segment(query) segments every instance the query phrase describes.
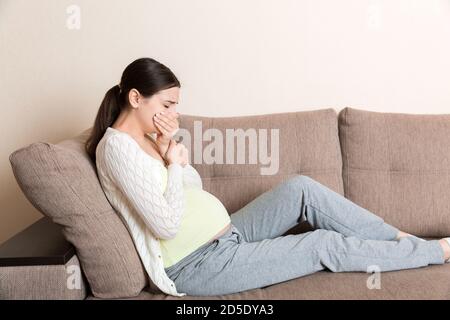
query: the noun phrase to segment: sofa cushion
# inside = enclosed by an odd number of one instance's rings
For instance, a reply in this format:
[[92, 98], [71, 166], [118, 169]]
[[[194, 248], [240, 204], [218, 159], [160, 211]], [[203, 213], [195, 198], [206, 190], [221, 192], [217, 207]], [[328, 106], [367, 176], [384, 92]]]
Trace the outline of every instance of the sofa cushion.
[[338, 118], [340, 139], [343, 162], [343, 176], [345, 196], [359, 205], [382, 217], [387, 222], [406, 232], [420, 236], [441, 237], [450, 235], [450, 119], [450, 115], [444, 114], [427, 115], [421, 114], [387, 113], [360, 110], [347, 107], [340, 111]]
[[[138, 296], [129, 299], [142, 300], [212, 300], [268, 300], [272, 299], [283, 300], [353, 300], [364, 299], [375, 300], [379, 299], [388, 300], [413, 300], [417, 299], [424, 300], [435, 299], [450, 300], [450, 263], [442, 265], [434, 265], [422, 268], [418, 268], [378, 273], [350, 272], [334, 273], [330, 271], [321, 271], [310, 275], [297, 278], [262, 288], [254, 289], [232, 294], [212, 296], [201, 296], [169, 297], [163, 294], [152, 294], [145, 290]], [[87, 300], [96, 300], [94, 296], [88, 295]]]
[[125, 226], [106, 198], [96, 174], [95, 166], [84, 151], [83, 143], [87, 139], [88, 129], [75, 138], [66, 140], [56, 144], [37, 142], [13, 152], [10, 156], [10, 161], [17, 181], [21, 189], [29, 201], [41, 212], [63, 227], [63, 233], [67, 240], [73, 244], [92, 292], [97, 297], [107, 298], [137, 296], [148, 283], [144, 270], [131, 238]]
[[[182, 142], [191, 152], [189, 156], [190, 162], [197, 170], [202, 178], [204, 189], [213, 194], [221, 200], [230, 214], [235, 212], [264, 192], [281, 182], [297, 174], [307, 175], [343, 195], [342, 166], [337, 123], [337, 112], [331, 108], [318, 110], [233, 117], [207, 117], [183, 115], [180, 118], [180, 128], [184, 128], [175, 136], [183, 138]], [[263, 163], [263, 159], [258, 156], [255, 164], [249, 162], [249, 137], [245, 146], [245, 159], [242, 164], [238, 163], [238, 139], [233, 140], [226, 137], [227, 131], [241, 129], [250, 135], [253, 130], [257, 133], [256, 138], [252, 137], [253, 145], [258, 146], [256, 155], [261, 151], [262, 155], [270, 155], [278, 150], [278, 156], [273, 155], [273, 159], [278, 158], [278, 166]], [[223, 159], [222, 163], [208, 163], [205, 155], [209, 153], [212, 140], [223, 146]], [[276, 129], [279, 135], [275, 150], [271, 150], [273, 133], [275, 142]], [[226, 153], [231, 151], [234, 156], [234, 161], [226, 163]], [[255, 140], [266, 142], [267, 153]], [[222, 136], [222, 142], [207, 135]], [[196, 147], [200, 152], [196, 152], [196, 159], [193, 152]]]

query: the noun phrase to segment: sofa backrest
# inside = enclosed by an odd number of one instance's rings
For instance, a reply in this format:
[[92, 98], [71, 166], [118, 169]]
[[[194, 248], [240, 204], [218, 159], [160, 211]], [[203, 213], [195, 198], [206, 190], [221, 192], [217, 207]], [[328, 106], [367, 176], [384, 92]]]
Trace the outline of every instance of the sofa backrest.
[[343, 177], [345, 196], [359, 205], [382, 217], [387, 222], [406, 232], [425, 237], [441, 237], [450, 235], [450, 114], [421, 114], [387, 113], [361, 110], [347, 107], [339, 112], [339, 131], [343, 162]]
[[[204, 189], [221, 199], [230, 214], [235, 212], [262, 193], [284, 180], [296, 174], [303, 174], [313, 178], [339, 193], [343, 195], [342, 164], [337, 125], [337, 112], [331, 108], [319, 110], [233, 117], [206, 117], [183, 115], [180, 119], [180, 128], [184, 129], [190, 133], [190, 139], [185, 140], [181, 130], [175, 137], [183, 137], [182, 143], [191, 151], [189, 158], [191, 163], [197, 170], [202, 178]], [[219, 140], [218, 145], [223, 146], [223, 155], [217, 158], [223, 160], [223, 164], [217, 163], [210, 164], [203, 159], [195, 159], [194, 148], [198, 158], [207, 158], [214, 140]], [[238, 139], [226, 138], [227, 131], [238, 133], [236, 129], [241, 129], [250, 137], [245, 147], [238, 147]], [[249, 162], [250, 140], [257, 146], [257, 153], [261, 152], [263, 156], [257, 158], [257, 162], [253, 164]], [[259, 161], [266, 156], [277, 152], [278, 164], [278, 170], [274, 169], [276, 165], [263, 164]], [[278, 147], [271, 151], [272, 137], [278, 131]], [[237, 154], [245, 150], [245, 164], [239, 164], [237, 160]], [[226, 162], [226, 153], [234, 154], [234, 161]], [[266, 153], [259, 143], [266, 143]], [[256, 139], [252, 133], [256, 131]], [[198, 147], [194, 146], [196, 139]], [[262, 168], [267, 168], [268, 173]]]
[[[260, 194], [296, 174], [308, 175], [343, 195], [342, 164], [338, 135], [337, 114], [333, 108], [319, 110], [238, 117], [227, 117], [217, 118], [183, 115], [180, 120], [180, 131], [178, 135], [183, 137], [182, 143], [191, 149], [190, 162], [201, 175], [204, 189], [220, 198], [231, 215]], [[22, 191], [33, 205], [56, 223], [62, 225], [64, 235], [74, 246], [93, 295], [102, 298], [125, 297], [137, 295], [149, 282], [131, 239], [125, 226], [106, 198], [98, 179], [95, 166], [84, 150], [84, 144], [92, 128], [88, 128], [79, 135], [56, 144], [37, 142], [13, 152], [9, 158], [16, 178]], [[217, 138], [221, 132], [224, 139], [215, 141], [222, 147], [224, 154], [234, 149], [236, 159], [230, 163], [210, 164], [201, 159], [197, 164], [194, 154], [195, 146], [202, 145], [201, 155], [207, 155], [212, 141], [208, 141], [208, 136]], [[256, 163], [249, 163], [250, 145], [239, 147], [236, 140], [226, 138], [227, 129], [255, 129], [258, 143]], [[262, 164], [259, 155], [272, 156], [272, 164]], [[244, 164], [239, 164], [237, 159], [238, 151], [245, 151]], [[269, 174], [261, 174], [263, 170], [271, 167]], [[273, 161], [279, 162], [275, 171]]]

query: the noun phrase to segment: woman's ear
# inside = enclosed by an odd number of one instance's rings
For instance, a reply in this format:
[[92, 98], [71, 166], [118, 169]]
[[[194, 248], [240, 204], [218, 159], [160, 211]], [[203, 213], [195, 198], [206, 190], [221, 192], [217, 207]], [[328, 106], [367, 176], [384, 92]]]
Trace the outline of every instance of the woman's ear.
[[131, 107], [137, 109], [139, 108], [140, 93], [135, 89], [131, 89], [129, 92], [128, 96]]

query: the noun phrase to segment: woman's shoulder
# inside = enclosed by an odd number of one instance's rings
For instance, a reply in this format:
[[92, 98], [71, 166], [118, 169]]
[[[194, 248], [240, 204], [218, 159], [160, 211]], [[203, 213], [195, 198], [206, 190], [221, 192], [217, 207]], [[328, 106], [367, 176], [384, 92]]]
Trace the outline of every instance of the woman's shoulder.
[[133, 168], [140, 167], [149, 169], [154, 167], [155, 163], [151, 161], [145, 156], [145, 152], [139, 146], [136, 141], [125, 133], [122, 133], [116, 130], [111, 130], [109, 126], [107, 130], [99, 142], [96, 149], [97, 166], [106, 165], [106, 162], [120, 163], [120, 167], [128, 167], [132, 166]]
[[104, 158], [108, 155], [113, 155], [118, 153], [112, 151], [117, 151], [125, 147], [128, 147], [129, 142], [125, 139], [127, 138], [117, 133], [110, 131], [108, 126], [108, 128], [98, 143], [96, 149], [96, 156], [97, 162]]
[[138, 150], [139, 146], [136, 141], [127, 134], [123, 132], [116, 130], [111, 127], [108, 127], [102, 138], [99, 142], [97, 148], [103, 149], [103, 151], [111, 153], [113, 151], [120, 150], [125, 153], [130, 152], [134, 150]]

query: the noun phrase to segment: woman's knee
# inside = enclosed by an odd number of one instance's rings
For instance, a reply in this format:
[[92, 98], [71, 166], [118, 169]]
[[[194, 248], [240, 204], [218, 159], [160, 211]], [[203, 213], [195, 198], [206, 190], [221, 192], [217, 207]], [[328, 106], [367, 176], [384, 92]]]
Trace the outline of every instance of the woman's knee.
[[336, 249], [336, 246], [340, 245], [342, 242], [343, 235], [337, 232], [332, 230], [320, 229], [316, 229], [311, 232], [312, 243], [314, 244], [315, 249], [327, 251]]
[[292, 186], [297, 189], [306, 187], [306, 186], [311, 184], [314, 183], [314, 180], [308, 176], [299, 174], [296, 174], [296, 175], [292, 177], [285, 181], [286, 184], [290, 186]]

